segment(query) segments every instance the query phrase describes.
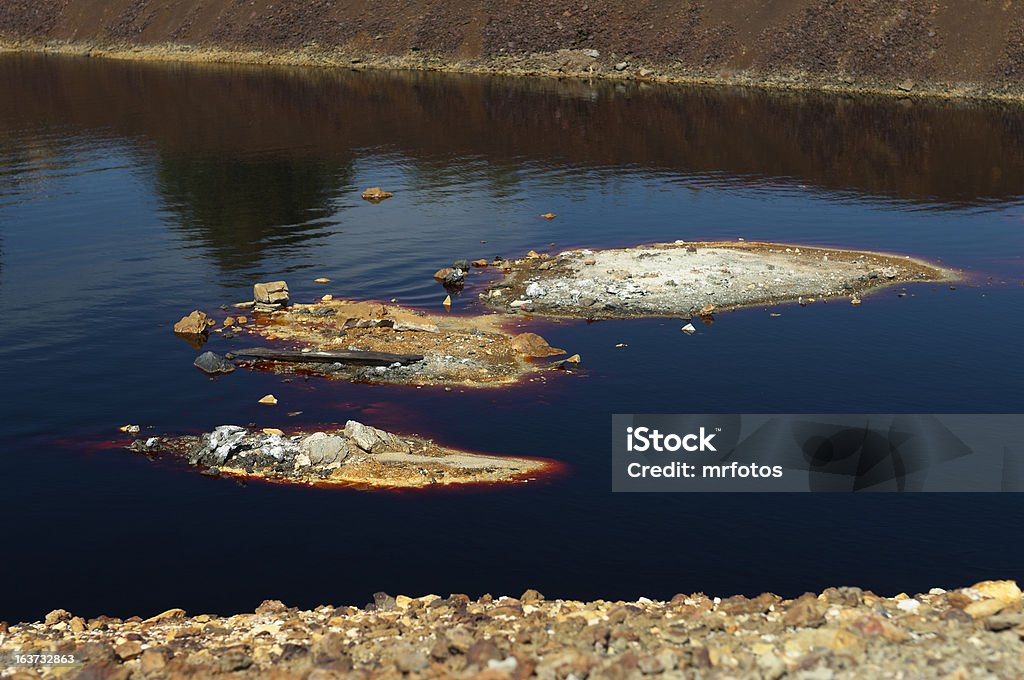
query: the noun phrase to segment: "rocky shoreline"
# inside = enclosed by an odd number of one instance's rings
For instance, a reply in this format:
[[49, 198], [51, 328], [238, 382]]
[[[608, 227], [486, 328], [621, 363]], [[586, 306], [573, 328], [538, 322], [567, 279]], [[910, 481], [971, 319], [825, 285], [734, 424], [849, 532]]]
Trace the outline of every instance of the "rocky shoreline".
[[846, 678], [943, 678], [947, 680], [1019, 678], [1024, 664], [1024, 615], [1021, 591], [1013, 581], [989, 581], [956, 590], [933, 589], [924, 594], [883, 597], [855, 587], [831, 588], [789, 600], [769, 593], [754, 597], [712, 597], [702, 593], [677, 595], [670, 600], [580, 601], [549, 599], [531, 589], [516, 597], [427, 596], [415, 598], [378, 593], [366, 607], [324, 606], [305, 611], [267, 600], [252, 613], [223, 616], [172, 609], [149, 618], [80, 617], [63, 610], [51, 611], [43, 621], [14, 625], [0, 624], [0, 658], [16, 653], [58, 655], [74, 663], [60, 668], [25, 665], [0, 670], [4, 678], [195, 678], [216, 677], [327, 680], [334, 678], [475, 678], [492, 680], [529, 678], [717, 678], [827, 680]]
[[588, 80], [628, 81], [639, 83], [688, 86], [746, 88], [771, 91], [813, 92], [882, 97], [989, 101], [1024, 104], [1024, 84], [933, 81], [916, 81], [902, 77], [856, 77], [846, 74], [818, 73], [798, 68], [781, 69], [776, 72], [746, 71], [720, 72], [682, 63], [678, 60], [658, 61], [637, 60], [619, 61], [617, 55], [603, 56], [596, 50], [564, 49], [546, 52], [488, 55], [466, 58], [455, 55], [417, 51], [405, 54], [385, 54], [349, 47], [324, 47], [313, 45], [291, 48], [198, 45], [175, 43], [139, 45], [135, 44], [0, 38], [0, 52], [25, 52], [117, 60], [337, 68], [384, 71], [424, 71], [461, 74]]

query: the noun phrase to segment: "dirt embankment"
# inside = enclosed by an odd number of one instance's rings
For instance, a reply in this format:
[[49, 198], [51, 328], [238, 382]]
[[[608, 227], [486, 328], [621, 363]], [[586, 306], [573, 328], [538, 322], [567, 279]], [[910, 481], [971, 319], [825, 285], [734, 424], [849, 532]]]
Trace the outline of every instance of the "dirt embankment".
[[43, 677], [86, 678], [264, 678], [324, 680], [335, 678], [474, 678], [491, 680], [536, 678], [744, 678], [748, 679], [931, 678], [1019, 678], [1024, 661], [1024, 618], [1021, 591], [1013, 581], [989, 581], [949, 592], [939, 588], [914, 596], [881, 597], [854, 587], [832, 588], [790, 600], [766, 593], [754, 598], [679, 594], [668, 602], [641, 598], [632, 602], [549, 600], [533, 589], [516, 598], [484, 596], [474, 601], [465, 595], [410, 597], [378, 593], [366, 608], [322, 606], [310, 611], [288, 608], [279, 601], [265, 601], [252, 614], [187, 616], [183, 609], [171, 609], [149, 619], [99, 617], [87, 620], [60, 609], [50, 612], [43, 621], [12, 626], [0, 622], [0, 671], [6, 654], [26, 654], [23, 669], [31, 668], [34, 657], [66, 662], [68, 667], [44, 670]]
[[374, 3], [295, 0], [170, 0], [8, 0], [0, 5], [0, 40], [25, 47], [71, 45], [71, 49], [142, 58], [187, 58], [209, 60], [372, 65], [396, 67], [737, 83], [778, 87], [886, 91], [897, 93], [1024, 98], [1024, 4], [1004, 2], [975, 2], [968, 0], [885, 2], [881, 0], [789, 0], [769, 3], [760, 1], [582, 0], [560, 3], [537, 0], [509, 3], [463, 0], [448, 2], [383, 0]]

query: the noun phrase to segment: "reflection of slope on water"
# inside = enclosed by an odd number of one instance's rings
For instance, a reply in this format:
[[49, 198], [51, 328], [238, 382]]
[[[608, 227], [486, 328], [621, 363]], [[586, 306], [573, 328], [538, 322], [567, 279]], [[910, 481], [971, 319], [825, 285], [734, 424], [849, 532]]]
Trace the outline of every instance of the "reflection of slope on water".
[[[90, 131], [148, 144], [176, 162], [235, 156], [329, 159], [323, 169], [348, 168], [354, 159], [386, 153], [399, 154], [431, 184], [443, 184], [451, 159], [480, 159], [497, 195], [515, 191], [517, 171], [551, 172], [565, 181], [565, 168], [627, 170], [670, 177], [688, 185], [760, 190], [781, 186], [905, 202], [926, 209], [985, 205], [1019, 199], [1024, 181], [1024, 125], [1012, 109], [961, 102], [917, 101], [911, 103], [882, 98], [629, 85], [418, 73], [397, 74], [311, 69], [115, 62], [6, 54], [0, 61], [0, 81], [7, 96], [0, 100], [0, 120], [12, 128], [59, 126], [66, 135]], [[220, 171], [222, 181], [244, 175]], [[117, 101], [131, 101], [131, 107], [110, 106]], [[266, 167], [253, 173], [274, 174]]]
[[227, 271], [248, 268], [262, 259], [313, 246], [317, 238], [326, 235], [327, 221], [333, 211], [331, 200], [340, 176], [343, 183], [349, 168], [334, 167], [325, 161], [293, 158], [246, 159], [209, 157], [194, 159], [175, 154], [162, 154], [156, 159], [155, 184], [165, 206], [176, 217], [171, 224], [189, 240], [188, 248], [199, 247]]

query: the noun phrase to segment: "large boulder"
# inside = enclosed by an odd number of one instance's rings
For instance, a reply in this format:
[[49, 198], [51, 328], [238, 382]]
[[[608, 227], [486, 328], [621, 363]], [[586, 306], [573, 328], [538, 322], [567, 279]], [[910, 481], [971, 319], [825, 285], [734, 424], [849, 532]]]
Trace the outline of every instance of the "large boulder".
[[254, 286], [254, 300], [256, 303], [272, 305], [280, 305], [287, 304], [289, 299], [289, 293], [288, 284], [284, 281], [275, 281], [264, 283], [256, 283]]
[[344, 437], [317, 432], [304, 439], [300, 447], [309, 460], [309, 464], [316, 467], [327, 468], [338, 467], [348, 456], [350, 452], [348, 440]]
[[394, 435], [385, 431], [351, 420], [346, 423], [345, 436], [359, 448], [369, 453], [393, 452], [408, 453], [411, 449], [409, 445]]
[[564, 354], [565, 350], [552, 347], [540, 336], [534, 333], [527, 332], [516, 335], [511, 341], [511, 345], [514, 350], [528, 357], [540, 358]]

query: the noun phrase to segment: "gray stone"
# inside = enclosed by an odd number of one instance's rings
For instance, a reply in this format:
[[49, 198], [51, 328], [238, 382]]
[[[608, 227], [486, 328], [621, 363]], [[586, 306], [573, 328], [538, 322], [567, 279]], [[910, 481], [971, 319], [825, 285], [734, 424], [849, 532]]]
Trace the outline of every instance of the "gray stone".
[[382, 430], [351, 420], [346, 423], [345, 435], [362, 450], [371, 453], [392, 452], [409, 453], [410, 446], [393, 435]]
[[246, 429], [238, 426], [230, 425], [216, 427], [211, 433], [204, 434], [199, 444], [189, 457], [190, 463], [210, 466], [221, 465], [234, 453], [239, 449], [247, 433]]
[[224, 357], [211, 351], [206, 351], [197, 357], [194, 362], [194, 366], [204, 372], [210, 375], [223, 374], [229, 373], [234, 371], [236, 367]]
[[628, 62], [623, 61], [625, 62], [620, 62], [615, 64], [614, 66], [615, 70], [620, 72], [626, 70], [629, 66]]
[[339, 464], [349, 455], [349, 445], [347, 440], [343, 437], [317, 432], [304, 439], [300, 447], [309, 459], [310, 465], [327, 467]]
[[450, 285], [456, 285], [462, 283], [466, 277], [466, 270], [459, 268], [453, 268], [444, 275], [442, 279], [443, 284]]

